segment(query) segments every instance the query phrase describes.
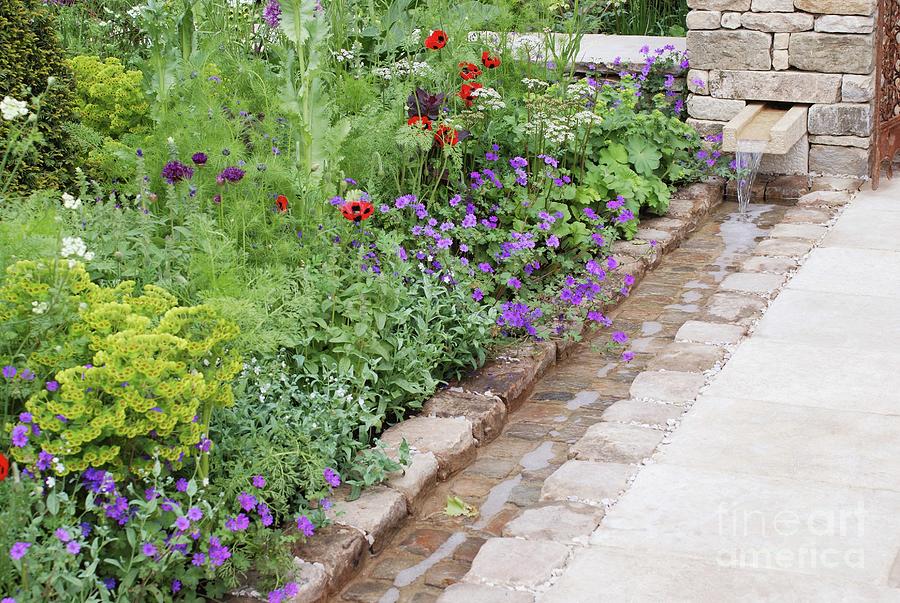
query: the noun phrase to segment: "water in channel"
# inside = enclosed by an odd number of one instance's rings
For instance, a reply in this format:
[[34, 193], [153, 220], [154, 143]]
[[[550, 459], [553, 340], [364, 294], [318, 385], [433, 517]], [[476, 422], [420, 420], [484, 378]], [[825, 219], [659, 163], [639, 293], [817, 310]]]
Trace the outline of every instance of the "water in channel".
[[738, 178], [737, 194], [739, 213], [746, 215], [749, 205], [753, 182], [757, 174], [764, 149], [767, 141], [741, 139], [737, 141], [737, 148], [735, 161]]

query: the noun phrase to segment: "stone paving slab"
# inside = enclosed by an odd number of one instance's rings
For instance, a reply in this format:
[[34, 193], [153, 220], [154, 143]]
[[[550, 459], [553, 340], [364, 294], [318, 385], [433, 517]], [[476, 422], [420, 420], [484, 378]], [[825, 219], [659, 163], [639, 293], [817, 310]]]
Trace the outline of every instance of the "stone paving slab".
[[887, 334], [900, 334], [900, 313], [897, 301], [887, 298], [786, 289], [771, 306], [755, 329], [755, 337], [829, 347], [855, 348], [861, 350], [897, 350], [897, 339]]
[[797, 260], [790, 258], [759, 256], [754, 256], [744, 261], [741, 265], [741, 270], [745, 272], [760, 272], [778, 274], [784, 274], [796, 268], [798, 264]]
[[593, 424], [578, 442], [570, 448], [569, 453], [570, 458], [586, 461], [628, 463], [640, 463], [642, 459], [651, 456], [663, 437], [663, 432], [643, 427], [606, 422]]
[[803, 256], [810, 251], [812, 247], [812, 243], [808, 241], [793, 239], [769, 239], [762, 241], [756, 248], [754, 254], [775, 257], [788, 257], [795, 258]]
[[644, 425], [665, 427], [672, 421], [678, 420], [685, 410], [681, 407], [667, 404], [637, 400], [622, 400], [610, 406], [602, 415], [602, 420], [628, 424], [634, 423]]
[[877, 249], [895, 251], [900, 251], [900, 212], [875, 212], [860, 208], [854, 205], [848, 208], [822, 243], [822, 247], [842, 247], [866, 249]]
[[557, 504], [524, 510], [523, 514], [505, 526], [503, 530], [503, 537], [517, 537], [532, 540], [544, 540], [569, 544], [577, 540], [586, 541], [586, 535], [591, 533], [598, 525], [604, 513], [603, 509], [576, 503]]
[[712, 323], [697, 321], [687, 321], [678, 331], [675, 337], [676, 341], [693, 342], [718, 345], [733, 344], [737, 343], [747, 330], [741, 326], [717, 323]]
[[703, 397], [686, 416], [672, 442], [656, 457], [659, 462], [684, 466], [709, 468], [735, 473], [750, 473], [756, 475], [900, 491], [900, 417], [853, 411], [840, 411], [750, 400]]
[[628, 478], [635, 472], [633, 468], [625, 464], [596, 462], [576, 460], [569, 460], [545, 480], [541, 492], [541, 501], [569, 501], [586, 502], [597, 505], [606, 499], [613, 499], [626, 487]]
[[714, 563], [723, 562], [748, 568], [770, 566], [778, 560], [781, 569], [799, 573], [886, 585], [900, 547], [900, 493], [859, 488], [843, 488], [833, 485], [678, 466], [660, 463], [645, 467], [629, 490], [606, 517], [591, 538], [591, 545], [624, 547], [688, 556]]
[[895, 370], [900, 364], [900, 352], [891, 352], [822, 348], [817, 346], [750, 338], [740, 346], [706, 391], [707, 396], [728, 397], [737, 396], [743, 398], [841, 410], [846, 409], [887, 414], [900, 414], [900, 371]]
[[703, 372], [711, 369], [722, 360], [724, 353], [723, 349], [714, 345], [708, 345], [703, 343], [678, 342], [670, 344], [658, 352], [654, 358], [648, 363], [647, 368], [653, 371], [663, 370], [689, 372]]
[[631, 397], [635, 399], [645, 399], [673, 403], [686, 403], [694, 400], [706, 381], [702, 374], [672, 371], [644, 371], [635, 378], [630, 388]]
[[494, 538], [487, 541], [472, 562], [471, 570], [464, 577], [464, 582], [510, 587], [514, 588], [518, 587], [535, 588], [549, 581], [555, 572], [559, 571], [567, 561], [570, 551], [568, 547], [559, 543], [547, 541], [532, 541], [514, 538]]
[[648, 550], [633, 550], [599, 546], [577, 552], [561, 578], [545, 593], [538, 596], [537, 603], [598, 603], [636, 601], [676, 603], [756, 603], [761, 601], [786, 603], [839, 601], [850, 602], [895, 603], [900, 600], [900, 590], [823, 576], [803, 576], [777, 569], [754, 569], [725, 567], [714, 562]]
[[790, 289], [798, 289], [837, 293], [878, 296], [900, 299], [900, 253], [891, 251], [824, 247], [813, 251], [804, 266], [786, 287]]
[[721, 290], [729, 291], [748, 292], [768, 296], [774, 292], [783, 284], [784, 280], [783, 276], [773, 274], [751, 273], [735, 273], [726, 277], [720, 285]]
[[437, 599], [437, 603], [533, 603], [534, 599], [530, 593], [474, 584], [457, 583], [444, 590], [441, 596]]
[[777, 238], [794, 238], [814, 241], [826, 234], [827, 230], [825, 226], [810, 224], [778, 224], [771, 231], [770, 236]]

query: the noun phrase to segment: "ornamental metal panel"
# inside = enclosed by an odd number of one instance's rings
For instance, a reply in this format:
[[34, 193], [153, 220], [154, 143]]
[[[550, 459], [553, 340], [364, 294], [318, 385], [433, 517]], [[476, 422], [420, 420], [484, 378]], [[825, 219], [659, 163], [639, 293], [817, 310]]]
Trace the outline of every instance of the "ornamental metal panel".
[[875, 155], [872, 167], [872, 187], [877, 189], [883, 163], [889, 179], [893, 177], [893, 160], [900, 147], [900, 0], [882, 0], [879, 7], [877, 35], [878, 53], [876, 67], [876, 106]]

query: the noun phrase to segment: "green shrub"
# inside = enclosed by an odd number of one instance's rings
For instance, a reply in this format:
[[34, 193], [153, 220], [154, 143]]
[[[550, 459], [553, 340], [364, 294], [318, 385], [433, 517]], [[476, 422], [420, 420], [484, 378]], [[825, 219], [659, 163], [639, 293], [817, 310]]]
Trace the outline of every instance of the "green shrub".
[[[38, 129], [43, 138], [34, 153], [30, 154], [16, 176], [11, 189], [23, 191], [54, 186], [68, 180], [74, 167], [72, 147], [63, 125], [73, 118], [73, 100], [71, 94], [71, 75], [65, 63], [63, 52], [59, 45], [52, 16], [39, 0], [4, 0], [0, 5], [0, 97], [8, 95], [20, 100], [27, 100], [46, 91], [42, 101]], [[0, 142], [8, 137], [12, 124], [0, 119]], [[55, 78], [54, 84], [48, 88], [49, 78]]]
[[107, 136], [117, 138], [126, 133], [139, 132], [145, 125], [148, 106], [142, 87], [143, 75], [139, 70], [125, 70], [120, 59], [111, 56], [104, 60], [94, 56], [76, 56], [68, 61], [75, 79], [78, 114], [84, 124]]
[[203, 437], [214, 406], [228, 406], [234, 401], [230, 381], [240, 368], [240, 358], [225, 347], [237, 334], [237, 327], [221, 318], [208, 306], [178, 307], [176, 299], [162, 288], [146, 284], [141, 295], [134, 295], [134, 282], [126, 281], [111, 289], [93, 284], [82, 264], [69, 260], [21, 261], [7, 268], [6, 282], [0, 292], [0, 315], [5, 343], [20, 341], [33, 347], [23, 364], [14, 364], [16, 356], [4, 359], [22, 375], [26, 370], [35, 376], [53, 376], [47, 387], [38, 379], [24, 406], [42, 432], [34, 444], [13, 447], [13, 459], [32, 465], [37, 459], [39, 448], [59, 458], [65, 468], [58, 475], [83, 471], [89, 467], [109, 469], [118, 475], [146, 474], [157, 456], [177, 465], [194, 452], [193, 448]]

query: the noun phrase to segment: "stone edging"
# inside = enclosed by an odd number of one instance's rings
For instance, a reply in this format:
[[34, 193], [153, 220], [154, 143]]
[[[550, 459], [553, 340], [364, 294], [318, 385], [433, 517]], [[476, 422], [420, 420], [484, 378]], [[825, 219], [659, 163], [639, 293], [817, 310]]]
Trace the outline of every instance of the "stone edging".
[[[342, 589], [354, 576], [367, 550], [374, 554], [380, 552], [409, 515], [415, 512], [435, 485], [468, 466], [476, 458], [476, 448], [500, 435], [509, 415], [523, 404], [531, 388], [548, 369], [567, 356], [574, 344], [572, 340], [525, 342], [511, 348], [501, 357], [489, 362], [457, 386], [442, 389], [424, 404], [421, 413], [389, 428], [380, 439], [392, 450], [405, 438], [413, 451], [410, 465], [404, 473], [381, 485], [365, 490], [359, 499], [334, 505], [340, 514], [332, 517], [333, 524], [318, 531], [315, 538], [294, 548], [296, 571], [293, 578], [300, 586], [299, 594], [285, 603], [318, 603]], [[675, 191], [666, 216], [642, 220], [635, 240], [614, 242], [611, 253], [622, 263], [622, 274], [632, 274], [637, 282], [658, 263], [663, 255], [678, 246], [713, 208], [722, 202], [725, 186], [719, 178], [690, 185]], [[235, 592], [232, 602], [260, 600], [260, 594], [251, 590]], [[650, 241], [657, 241], [655, 250], [650, 248]]]

